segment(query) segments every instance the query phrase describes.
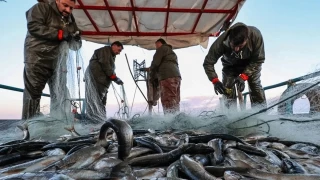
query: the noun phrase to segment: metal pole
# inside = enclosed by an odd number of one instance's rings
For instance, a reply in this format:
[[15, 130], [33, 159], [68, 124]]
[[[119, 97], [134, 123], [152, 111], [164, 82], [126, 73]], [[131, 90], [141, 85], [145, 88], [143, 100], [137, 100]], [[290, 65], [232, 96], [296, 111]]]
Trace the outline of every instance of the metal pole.
[[[318, 71], [316, 72], [302, 76], [289, 80], [276, 84], [264, 87], [263, 90], [267, 90], [279, 87], [286, 85], [288, 85], [290, 83], [295, 83], [300, 81], [303, 80], [315, 77], [320, 75], [320, 71]], [[249, 94], [249, 92], [245, 92], [245, 93], [242, 94], [245, 95]]]
[[243, 98], [242, 93], [237, 87], [237, 94], [239, 102], [240, 108], [240, 110], [244, 110], [244, 102]]
[[297, 95], [302, 93], [318, 85], [319, 83], [320, 85], [320, 81], [319, 81], [314, 84], [296, 93], [295, 93], [290, 96], [286, 98], [285, 98], [277, 103], [275, 103], [275, 104], [268, 107], [264, 108], [259, 111], [255, 113], [253, 113], [250, 115], [244, 117], [240, 119], [229, 124], [228, 127], [231, 124], [233, 124], [244, 120], [252, 116], [265, 112], [274, 107], [286, 101], [295, 96], [297, 96]]
[[[0, 84], [0, 89], [4, 89], [20, 92], [24, 92], [24, 89], [13, 87]], [[48, 94], [42, 93], [42, 96], [49, 97], [51, 96]]]
[[[150, 89], [149, 74], [149, 72], [145, 73], [147, 74], [146, 77], [147, 75], [146, 82], [147, 90], [147, 94], [148, 102], [147, 100], [148, 106], [148, 113], [151, 117], [152, 113], [152, 107], [153, 109], [151, 102], [150, 104], [151, 99], [150, 99], [153, 95], [153, 89]], [[152, 93], [152, 95], [149, 94]]]

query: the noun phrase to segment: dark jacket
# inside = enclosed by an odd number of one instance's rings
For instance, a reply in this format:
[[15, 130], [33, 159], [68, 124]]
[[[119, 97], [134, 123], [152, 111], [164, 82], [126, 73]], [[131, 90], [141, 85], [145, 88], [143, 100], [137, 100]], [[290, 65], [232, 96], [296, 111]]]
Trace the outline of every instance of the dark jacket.
[[115, 74], [115, 58], [116, 56], [114, 55], [110, 46], [105, 46], [101, 48], [95, 50], [93, 56], [91, 57], [89, 66], [91, 71], [93, 74], [93, 78], [98, 82], [103, 84], [108, 83], [104, 81], [111, 81], [110, 77], [114, 74]]
[[[59, 46], [62, 41], [58, 40], [58, 30], [61, 29], [66, 32], [74, 33], [79, 30], [74, 19], [71, 14], [68, 19], [63, 22], [61, 14], [57, 8], [55, 1], [48, 3], [37, 3], [26, 12], [27, 23], [27, 27], [28, 31], [25, 39], [24, 52], [24, 63], [41, 63], [42, 66], [49, 68], [54, 69], [58, 58], [60, 54]], [[79, 48], [81, 47], [81, 40], [76, 47]]]
[[[215, 71], [214, 66], [220, 57], [222, 56], [221, 60], [223, 65], [224, 69], [230, 69], [234, 68], [239, 69], [243, 69], [242, 73], [244, 73], [250, 77], [254, 72], [259, 71], [262, 63], [264, 63], [265, 57], [264, 47], [264, 43], [262, 35], [260, 31], [255, 27], [251, 26], [247, 26], [249, 30], [249, 34], [248, 41], [244, 48], [241, 51], [238, 56], [234, 53], [230, 46], [228, 34], [228, 30], [221, 35], [216, 40], [212, 45], [204, 61], [203, 66], [208, 77], [210, 81], [214, 78], [218, 77]], [[242, 23], [237, 23], [230, 28], [231, 29], [236, 26], [241, 25], [245, 25]]]
[[154, 53], [152, 64], [151, 62], [150, 70], [151, 74], [150, 75], [152, 80], [154, 80], [158, 78], [159, 81], [162, 80], [169, 78], [176, 77], [181, 77], [179, 69], [179, 66], [176, 54], [174, 52], [171, 47], [166, 44], [164, 44], [159, 48], [157, 49], [155, 55]]

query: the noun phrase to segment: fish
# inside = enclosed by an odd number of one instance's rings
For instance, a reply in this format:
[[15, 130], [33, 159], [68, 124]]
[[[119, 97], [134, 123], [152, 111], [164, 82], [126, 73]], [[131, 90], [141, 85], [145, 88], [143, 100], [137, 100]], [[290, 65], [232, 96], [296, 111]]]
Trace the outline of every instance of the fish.
[[233, 160], [239, 160], [244, 162], [250, 166], [250, 167], [259, 169], [263, 169], [265, 167], [259, 163], [251, 158], [250, 156], [240, 150], [237, 150], [232, 148], [228, 148], [227, 150], [227, 154], [226, 156]]
[[262, 132], [256, 132], [248, 134], [244, 137], [245, 142], [246, 141], [253, 141], [251, 140], [257, 141], [261, 139], [264, 139], [270, 137], [270, 134]]
[[40, 171], [50, 165], [62, 159], [65, 156], [45, 156], [47, 157], [40, 158], [32, 161], [6, 168], [0, 170], [0, 177], [1, 177], [13, 174], [20, 173], [29, 172]]
[[113, 179], [118, 179], [122, 178], [120, 179], [131, 180], [137, 180], [137, 179], [134, 175], [133, 171], [130, 165], [125, 161], [120, 163], [119, 164], [112, 168], [110, 175], [110, 178]]
[[224, 178], [224, 180], [249, 180], [254, 178], [249, 178], [245, 177], [238, 173], [233, 171], [225, 171], [223, 176]]
[[131, 159], [128, 163], [133, 166], [157, 166], [169, 164], [179, 159], [180, 156], [185, 153], [209, 153], [214, 151], [214, 149], [210, 147], [203, 144], [199, 144], [189, 143], [188, 144], [184, 144], [178, 147], [178, 148], [166, 153], [156, 154], [147, 155]]
[[283, 140], [279, 140], [278, 142], [283, 144], [287, 146], [291, 146], [295, 144], [305, 144], [311, 146], [318, 147], [316, 148], [320, 149], [320, 145], [319, 145], [312, 143], [308, 142], [294, 141]]
[[221, 177], [224, 176], [225, 172], [228, 171], [240, 173], [245, 173], [251, 168], [239, 167], [229, 167], [213, 166], [206, 166], [204, 167], [206, 171], [213, 175], [217, 177]]
[[301, 143], [297, 143], [297, 144], [292, 145], [289, 147], [287, 148], [290, 149], [299, 150], [311, 155], [317, 156], [319, 152], [318, 153], [318, 148], [314, 146], [312, 146], [305, 144]]
[[320, 175], [318, 174], [285, 174], [271, 173], [263, 171], [256, 169], [250, 169], [244, 174], [250, 177], [260, 179], [277, 180], [315, 180], [320, 179]]
[[64, 158], [48, 167], [44, 170], [51, 170], [53, 167], [53, 170], [59, 169], [58, 170], [70, 168], [71, 169], [82, 169], [87, 167], [98, 159], [104, 154], [106, 153], [106, 151], [103, 147], [99, 146], [92, 146], [94, 145], [86, 147], [85, 147], [74, 152], [69, 155], [64, 157]]
[[69, 170], [49, 171], [33, 172], [21, 173], [15, 174], [4, 177], [0, 177], [0, 180], [7, 180], [11, 179], [11, 180], [15, 179], [32, 180], [39, 180], [48, 179], [52, 180], [54, 178], [60, 177], [57, 175], [64, 175], [73, 179], [87, 179], [94, 180], [109, 179], [111, 171], [111, 170], [98, 171], [90, 170], [78, 170], [74, 169], [73, 170]]
[[13, 148], [11, 147], [4, 147], [0, 149], [0, 155], [10, 154], [13, 150]]
[[280, 151], [287, 148], [287, 146], [281, 143], [275, 142], [274, 142], [269, 145], [271, 146], [267, 146], [274, 149], [280, 150]]
[[180, 160], [178, 160], [170, 164], [167, 168], [166, 173], [166, 177], [173, 178], [178, 178], [179, 174], [179, 171], [178, 173], [180, 166]]
[[220, 138], [224, 140], [232, 140], [243, 144], [247, 144], [244, 141], [234, 136], [227, 134], [210, 134], [208, 135], [191, 136], [189, 138], [189, 143], [207, 143], [211, 140], [216, 138]]
[[155, 143], [154, 142], [147, 140], [149, 139], [145, 139], [142, 137], [140, 138], [135, 138], [135, 142], [136, 141], [138, 146], [142, 147], [146, 147], [152, 149], [154, 152], [159, 153], [163, 153], [162, 149]]
[[268, 148], [267, 150], [269, 150], [273, 153], [280, 159], [286, 158], [290, 158], [290, 156], [283, 152], [279, 150], [275, 149]]
[[306, 174], [308, 173], [304, 168], [303, 166], [299, 164], [295, 161], [291, 159], [283, 159], [282, 162], [282, 169], [284, 173], [293, 174]]
[[294, 149], [286, 149], [282, 151], [287, 154], [290, 158], [297, 159], [308, 159], [316, 156], [318, 155], [312, 155], [300, 150]]
[[68, 151], [66, 155], [68, 156], [69, 155], [76, 151], [85, 147], [87, 147], [91, 145], [92, 144], [79, 144], [81, 145], [77, 145], [72, 148]]
[[128, 155], [128, 159], [131, 159], [144, 154], [152, 152], [152, 150], [148, 148], [140, 147], [133, 147], [130, 152], [129, 157]]
[[66, 155], [65, 151], [59, 148], [54, 148], [56, 149], [51, 149], [43, 152], [43, 154], [42, 152], [43, 156], [47, 156], [62, 155]]
[[191, 180], [205, 179], [208, 180], [216, 180], [217, 178], [206, 171], [204, 167], [199, 163], [194, 160], [188, 156], [186, 155], [182, 155], [180, 159], [181, 169]]
[[196, 154], [192, 156], [193, 159], [204, 166], [209, 165], [211, 163], [209, 157], [209, 156], [202, 154]]
[[103, 158], [95, 162], [92, 166], [93, 169], [99, 171], [106, 169], [110, 169], [114, 167], [120, 163], [123, 162], [123, 161], [114, 157], [110, 157], [108, 158]]
[[39, 141], [26, 141], [19, 143], [15, 144], [1, 145], [0, 148], [9, 147], [10, 147], [15, 150], [22, 151], [35, 151], [40, 149], [44, 146], [49, 144], [49, 142], [41, 141], [37, 142]]
[[208, 142], [208, 146], [212, 147], [214, 150], [214, 152], [209, 155], [213, 158], [211, 158], [211, 164], [213, 165], [217, 165], [223, 162], [224, 160], [223, 151], [222, 147], [223, 149], [223, 143], [222, 139], [218, 138], [217, 139], [213, 139]]
[[25, 123], [21, 125], [17, 125], [18, 128], [22, 131], [23, 131], [23, 136], [22, 140], [29, 140], [30, 139], [30, 135], [28, 129], [28, 127], [26, 123]]
[[251, 139], [245, 140], [245, 142], [250, 144], [254, 144], [258, 142], [272, 142], [270, 143], [275, 142], [279, 142], [280, 138], [276, 137], [264, 137], [266, 138], [253, 139], [255, 138]]
[[64, 129], [70, 132], [71, 132], [72, 136], [78, 137], [81, 136], [78, 132], [77, 133], [74, 127], [74, 126], [73, 124], [70, 128], [68, 127], [64, 127]]
[[255, 146], [241, 144], [237, 144], [235, 148], [241, 150], [246, 153], [255, 155], [263, 157], [266, 157], [267, 155], [267, 153], [263, 150], [259, 148], [253, 147]]
[[145, 169], [138, 169], [133, 171], [134, 176], [138, 178], [139, 179], [146, 179], [157, 178], [161, 178], [166, 176], [166, 170], [163, 168], [149, 168]]
[[118, 158], [122, 160], [126, 159], [130, 154], [131, 149], [133, 145], [133, 132], [131, 126], [125, 121], [117, 119], [109, 118], [101, 127], [99, 136], [97, 144], [95, 145], [103, 146], [107, 143], [106, 139], [105, 139], [107, 131], [108, 128], [112, 128], [115, 132], [117, 136], [119, 147], [118, 154]]
[[65, 142], [51, 143], [46, 145], [42, 147], [41, 146], [41, 150], [47, 150], [52, 149], [59, 148], [65, 151], [68, 151], [74, 147], [74, 146], [88, 144], [95, 144], [97, 141], [96, 140], [91, 138], [91, 139], [80, 140], [78, 141]]

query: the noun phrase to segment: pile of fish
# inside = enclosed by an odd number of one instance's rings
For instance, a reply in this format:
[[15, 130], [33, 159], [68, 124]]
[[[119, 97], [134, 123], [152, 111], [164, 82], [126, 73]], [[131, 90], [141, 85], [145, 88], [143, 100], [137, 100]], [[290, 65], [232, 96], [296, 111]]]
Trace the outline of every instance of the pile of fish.
[[279, 180], [296, 179], [303, 180], [320, 179], [320, 165], [319, 146], [315, 144], [304, 142], [285, 141], [278, 138], [263, 134], [253, 134], [243, 137], [238, 137], [226, 134], [208, 134], [191, 131], [176, 131], [170, 130], [161, 132], [153, 130], [133, 130], [126, 121], [115, 119], [108, 119], [98, 131], [85, 135], [80, 135], [71, 128], [72, 136], [61, 136], [58, 141], [52, 142], [37, 140], [28, 140], [27, 130], [24, 139], [0, 144], [0, 180], [7, 179], [22, 179], [26, 180], [51, 179], [148, 179], [178, 180], [180, 179], [205, 180], [223, 179], [227, 180], [248, 179], [258, 179]]

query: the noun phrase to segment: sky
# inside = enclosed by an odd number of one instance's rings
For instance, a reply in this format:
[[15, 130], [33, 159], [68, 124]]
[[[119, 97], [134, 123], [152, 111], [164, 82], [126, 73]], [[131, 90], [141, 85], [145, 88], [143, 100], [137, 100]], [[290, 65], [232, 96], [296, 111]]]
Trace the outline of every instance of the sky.
[[[320, 28], [319, 14], [320, 0], [314, 0], [302, 1], [298, 0], [247, 0], [238, 15], [235, 22], [242, 22], [248, 25], [256, 26], [262, 33], [265, 45], [266, 60], [262, 67], [262, 74], [261, 79], [263, 87], [307, 74], [319, 69], [319, 47], [320, 37], [318, 32]], [[25, 12], [37, 2], [34, 0], [16, 0], [7, 0], [7, 2], [0, 2], [0, 21], [2, 25], [0, 29], [0, 52], [1, 56], [0, 67], [0, 84], [7, 85], [19, 88], [23, 88], [23, 70], [24, 66], [23, 59], [23, 49], [25, 37], [27, 31], [26, 24]], [[174, 50], [178, 57], [180, 71], [182, 76], [181, 93], [181, 110], [187, 112], [198, 108], [204, 110], [214, 110], [214, 106], [218, 104], [220, 95], [215, 95], [213, 86], [206, 76], [202, 65], [209, 48], [216, 38], [210, 38], [208, 48], [204, 50], [201, 46], [196, 46]], [[133, 58], [140, 62], [145, 60], [148, 67], [155, 52], [132, 46], [125, 46], [124, 50], [116, 57], [116, 73], [124, 82], [124, 86], [130, 109], [133, 101], [132, 114], [137, 113], [143, 113], [147, 105], [138, 89], [135, 94], [136, 87], [129, 71], [125, 56], [126, 53], [132, 70]], [[17, 119], [21, 118], [22, 103], [22, 93], [0, 89], [0, 119]], [[86, 68], [94, 50], [105, 45], [83, 41], [83, 45], [81, 51], [81, 56], [84, 63], [84, 69]], [[112, 116], [118, 109], [118, 104], [115, 97], [117, 93], [114, 93], [111, 86], [108, 93], [107, 108], [108, 116]], [[284, 91], [285, 87], [266, 91], [267, 99], [273, 99]], [[43, 111], [47, 112], [49, 105], [49, 98], [43, 97], [41, 103]], [[221, 62], [219, 61], [215, 67], [219, 77], [221, 77]], [[137, 82], [145, 95], [146, 93], [145, 82]], [[155, 113], [162, 112], [162, 107], [155, 106]], [[81, 94], [84, 95], [83, 81], [81, 84]], [[116, 92], [120, 93], [120, 87], [115, 85]], [[43, 93], [49, 93], [47, 85]]]

